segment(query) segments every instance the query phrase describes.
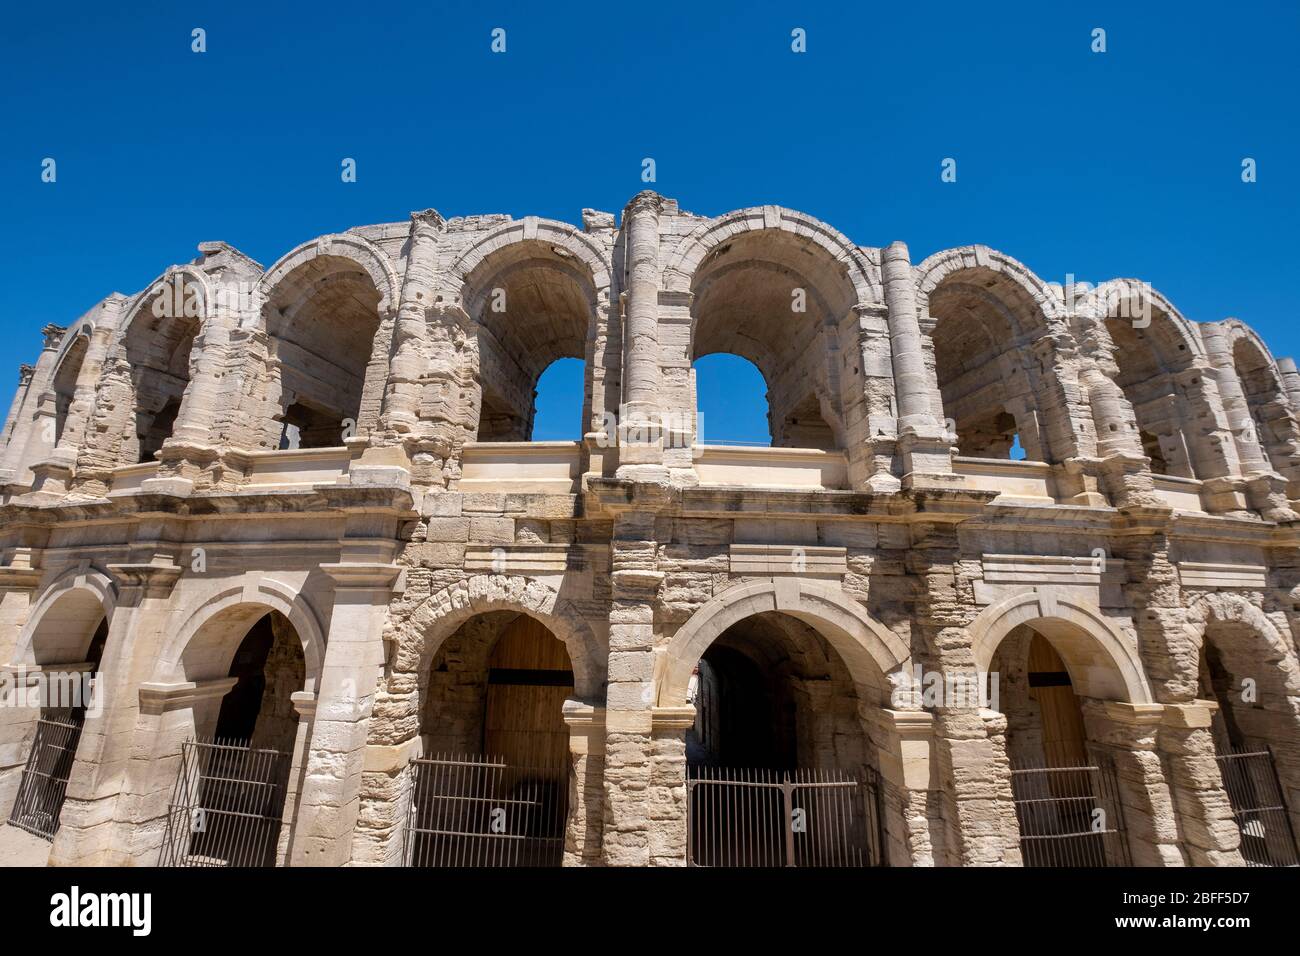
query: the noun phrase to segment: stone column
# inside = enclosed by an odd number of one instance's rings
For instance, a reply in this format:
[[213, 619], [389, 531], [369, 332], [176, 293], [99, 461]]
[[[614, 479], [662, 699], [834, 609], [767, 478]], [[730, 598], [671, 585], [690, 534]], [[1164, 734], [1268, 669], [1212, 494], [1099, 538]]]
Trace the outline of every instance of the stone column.
[[14, 484], [27, 489], [33, 481], [30, 465], [46, 457], [55, 444], [55, 405], [51, 391], [54, 369], [65, 328], [50, 324], [43, 328], [44, 346], [33, 371], [23, 404], [18, 413], [9, 442], [0, 461], [0, 486]]
[[293, 865], [334, 866], [349, 863], [358, 811], [368, 729], [376, 688], [386, 659], [381, 636], [384, 616], [400, 567], [389, 563], [343, 562], [320, 566], [335, 582], [335, 594], [319, 688], [316, 714], [299, 805], [297, 830], [290, 858]]
[[1201, 325], [1201, 333], [1231, 432], [1250, 507], [1258, 511], [1267, 520], [1282, 522], [1300, 520], [1300, 516], [1293, 510], [1287, 497], [1288, 480], [1275, 471], [1261, 443], [1256, 422], [1238, 377], [1226, 328], [1216, 322]]
[[956, 438], [946, 433], [944, 424], [933, 415], [933, 408], [942, 406], [937, 386], [926, 364], [919, 321], [915, 281], [907, 247], [901, 242], [893, 242], [883, 251], [882, 270], [888, 314], [898, 422], [898, 449], [902, 457], [902, 487], [953, 486], [961, 481], [952, 474], [952, 448]]
[[1183, 866], [1187, 864], [1181, 844], [1177, 813], [1157, 744], [1165, 709], [1160, 704], [1134, 704], [1080, 697], [1089, 747], [1095, 759], [1113, 766], [1119, 792], [1118, 797], [1132, 866]]
[[936, 713], [935, 732], [935, 757], [939, 776], [952, 790], [947, 794], [950, 811], [944, 864], [968, 866], [1016, 865], [1021, 862], [1018, 825], [1015, 811], [1006, 741], [1007, 721], [1004, 715], [990, 709], [940, 708]]
[[1114, 354], [1115, 346], [1103, 319], [1081, 316], [1083, 362], [1079, 372], [1079, 381], [1089, 405], [1096, 434], [1096, 456], [1100, 459], [1099, 472], [1111, 502], [1116, 507], [1165, 507], [1164, 501], [1157, 496], [1151, 476], [1151, 462], [1146, 456], [1141, 442], [1134, 410], [1116, 381], [1119, 371]]
[[1277, 365], [1282, 378], [1282, 385], [1289, 401], [1293, 412], [1300, 416], [1300, 372], [1297, 368], [1295, 360], [1289, 357], [1284, 357], [1277, 360]]
[[219, 452], [213, 440], [213, 433], [220, 406], [224, 372], [228, 365], [232, 342], [231, 334], [238, 321], [238, 314], [227, 311], [223, 304], [210, 303], [200, 332], [193, 342], [190, 361], [189, 378], [171, 435], [164, 443], [158, 454], [159, 464], [157, 476], [142, 483], [142, 491], [186, 495], [219, 458]]
[[660, 355], [658, 328], [658, 313], [660, 282], [659, 243], [659, 222], [663, 201], [655, 192], [645, 191], [633, 198], [624, 211], [625, 254], [628, 277], [623, 324], [624, 334], [623, 401], [620, 411], [618, 476], [663, 480], [668, 477], [664, 462], [660, 396]]
[[1157, 743], [1164, 757], [1183, 842], [1193, 866], [1241, 866], [1243, 862], [1239, 851], [1240, 835], [1228, 797], [1223, 787], [1210, 727], [1213, 713], [1219, 707], [1216, 701], [1197, 700], [1191, 704], [1164, 704]]
[[437, 253], [444, 220], [434, 209], [411, 213], [409, 248], [393, 336], [392, 360], [389, 370], [381, 417], [381, 429], [404, 435], [416, 431], [419, 422], [423, 380], [426, 372], [445, 380], [450, 369], [431, 368], [427, 351], [429, 335], [427, 313], [435, 304], [435, 291], [437, 287]]
[[570, 796], [570, 814], [565, 847], [564, 866], [597, 865], [602, 862], [602, 799], [606, 725], [604, 707], [572, 699], [564, 702], [563, 716], [570, 733], [569, 746], [574, 775]]

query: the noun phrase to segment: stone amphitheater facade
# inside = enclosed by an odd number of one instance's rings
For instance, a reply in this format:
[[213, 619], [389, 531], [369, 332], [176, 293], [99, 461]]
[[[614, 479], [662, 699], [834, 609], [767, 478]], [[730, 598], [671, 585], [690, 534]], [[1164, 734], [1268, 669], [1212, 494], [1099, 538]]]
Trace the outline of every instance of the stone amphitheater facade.
[[[1046, 282], [1010, 256], [977, 244], [912, 261], [905, 244], [864, 248], [812, 216], [770, 205], [704, 218], [648, 191], [615, 215], [584, 209], [581, 225], [497, 215], [445, 219], [434, 211], [310, 240], [267, 268], [218, 241], [133, 296], [114, 293], [67, 326], [46, 325], [44, 351], [21, 371], [0, 458], [0, 661], [12, 692], [51, 672], [94, 670], [96, 699], [77, 744], [50, 857], [53, 864], [151, 865], [159, 860], [184, 741], [220, 734], [251, 629], [271, 622], [252, 735], [292, 755], [275, 858], [283, 865], [400, 864], [416, 757], [482, 748], [490, 653], [502, 631], [526, 617], [563, 645], [572, 678], [542, 730], [566, 734], [570, 779], [564, 863], [673, 866], [687, 860], [687, 766], [715, 732], [701, 726], [703, 676], [744, 657], [773, 702], [769, 750], [801, 768], [870, 772], [877, 781], [883, 860], [893, 865], [1020, 865], [1025, 860], [1012, 771], [1075, 749], [1114, 770], [1128, 862], [1138, 865], [1241, 865], [1241, 830], [1216, 757], [1233, 748], [1271, 749], [1283, 795], [1300, 830], [1300, 374], [1239, 320], [1193, 323], [1142, 281], [1120, 279], [1085, 288]], [[694, 360], [721, 351], [752, 360], [767, 382], [772, 448], [709, 445], [696, 414]], [[581, 441], [530, 442], [537, 377], [557, 358], [585, 360]], [[0, 709], [0, 814], [15, 803], [42, 709], [22, 702]], [[998, 700], [926, 699], [924, 679], [997, 673]], [[1062, 686], [1075, 707], [1065, 724], [1043, 695]], [[743, 726], [725, 740], [755, 743]]]

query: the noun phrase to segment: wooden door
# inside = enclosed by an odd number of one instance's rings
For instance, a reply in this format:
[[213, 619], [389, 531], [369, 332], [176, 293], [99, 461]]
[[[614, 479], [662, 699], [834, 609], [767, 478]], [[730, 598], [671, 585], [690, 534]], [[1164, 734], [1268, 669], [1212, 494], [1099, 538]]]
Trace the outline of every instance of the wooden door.
[[1035, 634], [1029, 646], [1028, 663], [1030, 695], [1039, 705], [1042, 717], [1043, 749], [1047, 767], [1079, 766], [1088, 762], [1082, 713], [1067, 670], [1062, 660], [1050, 643], [1039, 634]]
[[563, 701], [573, 694], [573, 674], [565, 646], [543, 625], [527, 615], [521, 615], [508, 625], [499, 638], [490, 657], [486, 706], [484, 750], [486, 754], [503, 758], [512, 765], [530, 767], [552, 767], [568, 762], [568, 729], [562, 714]]

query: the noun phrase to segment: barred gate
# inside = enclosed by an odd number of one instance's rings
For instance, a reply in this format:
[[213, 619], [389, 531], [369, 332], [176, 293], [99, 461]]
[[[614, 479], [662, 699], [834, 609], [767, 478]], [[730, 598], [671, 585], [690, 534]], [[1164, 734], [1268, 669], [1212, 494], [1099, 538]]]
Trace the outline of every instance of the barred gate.
[[882, 865], [884, 841], [878, 778], [869, 770], [860, 778], [841, 770], [799, 769], [792, 771], [690, 767], [687, 782], [687, 865], [706, 867], [781, 866], [824, 867], [860, 867]]
[[291, 760], [288, 753], [269, 749], [253, 749], [248, 742], [219, 740], [185, 742], [182, 747], [181, 761], [168, 814], [165, 839], [160, 860], [162, 866], [189, 867], [274, 867]]
[[1218, 755], [1216, 759], [1235, 819], [1241, 834], [1241, 852], [1247, 866], [1270, 867], [1294, 867], [1298, 865], [1296, 840], [1271, 751], [1266, 749], [1261, 751], [1242, 751]]
[[512, 765], [500, 758], [477, 755], [441, 755], [413, 760], [409, 811], [404, 837], [404, 864], [416, 867], [535, 867], [558, 866], [563, 862], [572, 771], [568, 762], [547, 766], [529, 767]]
[[1088, 867], [1129, 866], [1130, 862], [1121, 804], [1113, 766], [1097, 764], [1067, 767], [1027, 767], [1012, 770], [1011, 779], [1023, 859], [1025, 867]]
[[59, 818], [84, 721], [84, 711], [79, 709], [59, 716], [42, 716], [37, 721], [36, 732], [23, 771], [17, 796], [8, 823], [51, 842], [59, 826]]

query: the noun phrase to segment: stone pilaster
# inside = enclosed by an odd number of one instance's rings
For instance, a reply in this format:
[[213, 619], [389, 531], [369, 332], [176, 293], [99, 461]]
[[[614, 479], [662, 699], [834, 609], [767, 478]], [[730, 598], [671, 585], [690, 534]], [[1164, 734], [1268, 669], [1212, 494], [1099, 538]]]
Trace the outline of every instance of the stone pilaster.
[[[169, 599], [182, 569], [161, 553], [156, 563], [109, 565], [109, 569], [118, 583], [118, 596], [95, 684], [96, 706], [87, 712], [79, 748], [71, 770], [59, 829], [49, 858], [54, 865], [103, 865], [125, 841], [132, 841], [133, 853], [154, 855], [161, 844], [166, 791], [174, 781], [158, 779], [152, 767], [136, 764], [133, 773], [132, 756], [140, 742], [141, 717], [139, 688], [149, 681], [160, 650], [170, 612]], [[160, 754], [179, 756], [179, 746], [174, 754], [165, 748]]]
[[1227, 794], [1223, 787], [1211, 731], [1212, 716], [1218, 705], [1215, 701], [1198, 700], [1192, 703], [1163, 705], [1158, 740], [1178, 816], [1179, 829], [1192, 866], [1232, 866], [1243, 865], [1239, 849], [1240, 835]]
[[320, 682], [310, 750], [302, 785], [298, 823], [290, 857], [293, 865], [331, 866], [349, 863], [359, 805], [369, 721], [385, 658], [381, 634], [385, 613], [400, 569], [397, 565], [362, 562], [342, 562], [320, 566], [335, 582], [335, 594]]
[[[882, 848], [883, 862], [891, 866], [934, 866], [942, 854], [942, 821], [932, 810], [941, 790], [933, 757], [935, 724], [934, 715], [921, 711], [901, 711], [860, 705], [861, 714], [875, 744], [876, 763], [882, 790], [881, 809], [884, 819], [885, 844]], [[940, 842], [936, 852], [935, 837]]]
[[574, 772], [570, 801], [570, 814], [566, 836], [564, 865], [598, 865], [602, 860], [601, 831], [603, 819], [602, 801], [606, 738], [605, 707], [570, 699], [564, 703], [563, 716], [570, 733], [569, 750]]
[[652, 733], [647, 806], [649, 821], [649, 862], [656, 866], [681, 866], [686, 864], [687, 838], [686, 733], [695, 724], [696, 712], [692, 705], [671, 707], [655, 707], [652, 713]]
[[1114, 770], [1123, 825], [1127, 838], [1131, 864], [1137, 866], [1185, 866], [1188, 861], [1180, 844], [1178, 816], [1157, 743], [1165, 708], [1158, 704], [1136, 704], [1080, 698], [1089, 747], [1093, 758]]

